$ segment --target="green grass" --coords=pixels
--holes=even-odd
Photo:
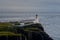
[[[0,21],[0,36],[21,36],[23,34],[17,34],[13,33],[15,30],[13,27],[12,23],[7,22],[1,23]],[[42,31],[40,29],[32,27],[33,28],[26,27],[28,28],[26,28],[21,29],[28,32],[35,31]],[[12,28],[13,28],[13,29],[12,30]],[[17,28],[16,27],[16,29],[17,29]]]
[[[0,36],[22,36],[22,34],[16,34],[12,32],[8,32],[2,31],[1,33],[0,31]]]
[[[7,27],[12,26],[12,23],[6,22],[2,22],[4,23],[0,23],[0,27]]]
[[[40,29],[36,28],[25,28],[22,30],[29,32],[33,32],[37,31],[38,32],[42,32]]]
[[[13,26],[12,23],[6,22],[0,22],[0,36],[21,36],[23,34],[16,34],[12,32],[11,32],[7,30],[11,30],[10,26],[11,28]]]

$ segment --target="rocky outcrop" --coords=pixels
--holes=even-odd
[[[16,33],[20,33],[24,34],[24,35],[27,39],[28,40],[53,40],[44,30],[44,29],[41,24],[34,24],[25,26],[24,27],[20,29],[20,27],[17,28],[16,31],[17,29]]]
[[[14,29],[11,30],[11,27],[8,31],[12,32],[16,34],[22,34],[22,36],[7,36],[9,37],[5,36],[0,36],[0,40],[4,38],[4,39],[13,40],[53,40],[44,30],[44,29],[41,24],[33,24],[29,25],[26,25],[22,27],[20,27],[16,26],[12,27]]]

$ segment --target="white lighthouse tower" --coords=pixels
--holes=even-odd
[[[39,19],[37,13],[35,19],[34,23],[39,23]]]

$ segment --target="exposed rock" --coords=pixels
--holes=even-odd
[[[5,36],[0,36],[0,40],[2,39],[2,40],[6,39],[9,40],[53,40],[44,30],[44,29],[41,24],[30,24],[32,25],[28,25],[21,27],[15,26],[11,28],[14,28],[10,31],[11,27],[8,31],[15,33],[16,34],[22,34],[22,36],[7,36],[9,37]],[[3,39],[3,38],[4,38],[5,39]]]
[[[19,29],[18,27],[17,32],[18,33],[20,33],[24,34],[27,39],[28,40],[53,40],[45,31],[44,33],[44,29],[41,24],[31,24],[33,25],[29,25],[22,27],[24,28]]]

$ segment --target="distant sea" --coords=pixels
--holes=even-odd
[[[51,36],[49,37],[51,37],[55,40],[60,40],[60,13],[56,13],[46,12],[21,12],[19,13],[0,13],[0,20],[1,22],[8,21],[20,21],[20,20],[32,18],[32,19],[36,17],[35,16],[37,13],[39,16],[39,20],[42,25],[43,26],[45,31],[47,31],[45,32]]]

